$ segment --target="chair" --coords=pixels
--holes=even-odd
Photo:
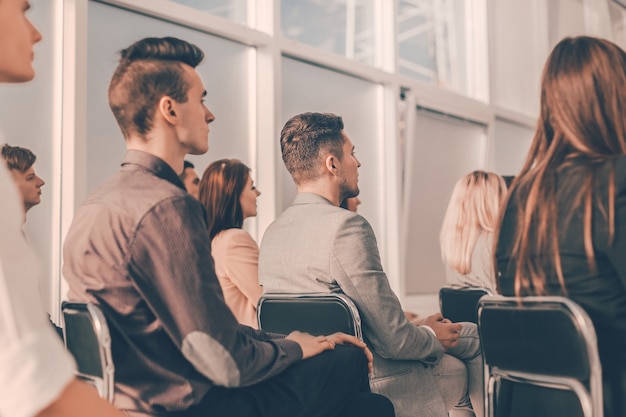
[[[258,302],[257,315],[260,328],[265,331],[282,334],[287,334],[295,330],[306,332],[315,335],[325,335],[340,332],[356,336],[362,341],[361,320],[357,308],[349,297],[342,294],[264,294]]]
[[[439,298],[440,310],[443,316],[449,319],[453,322],[467,322],[478,323],[478,317],[477,312],[478,308],[478,302],[483,295],[493,295],[490,289],[479,287],[463,287],[459,288],[451,287],[442,287],[439,291]]]
[[[74,357],[78,366],[77,377],[95,387],[102,398],[112,403],[114,394],[114,368],[111,353],[111,340],[106,320],[101,310],[97,305],[89,303],[63,302],[62,307],[64,322],[64,334],[65,346]]]
[[[519,417],[523,416],[544,417],[562,416],[575,417],[603,417],[603,401],[602,372],[598,354],[595,330],[587,314],[575,302],[563,297],[521,297],[485,296],[479,301],[478,326],[485,364],[485,400],[487,417]]]

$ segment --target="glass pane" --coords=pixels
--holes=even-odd
[[[375,52],[375,45],[374,0],[281,0],[281,29],[283,36],[290,38],[326,51],[335,53],[365,64],[374,65],[376,61]]]
[[[193,8],[199,10],[222,17],[236,22],[245,25],[247,24],[247,0],[168,0],[170,1],[188,6]]]
[[[491,93],[492,103],[501,107],[536,118],[539,113],[540,95],[540,79],[542,69],[549,52],[548,40],[550,36],[548,32],[554,32],[560,25],[555,20],[554,25],[547,23],[548,7],[555,7],[556,2],[509,2],[493,1],[490,12],[493,16],[493,31],[490,37],[492,41],[490,52],[492,64],[491,73]],[[570,2],[573,8],[577,2]]]
[[[483,63],[479,62],[470,63],[471,60],[481,60],[479,56],[467,56],[478,48],[486,49],[486,45],[473,45],[472,42],[479,43],[482,38],[471,32],[474,25],[468,20],[474,15],[471,11],[473,0],[397,0],[397,9],[398,72],[402,74],[452,90],[465,95],[477,96],[478,99],[483,99],[484,93],[474,91],[471,86],[474,75],[474,66],[479,69]]]
[[[188,157],[195,165],[199,176],[211,161],[226,157],[236,157],[251,167],[249,136],[249,119],[247,63],[247,55],[252,52],[248,47],[187,28],[95,2],[89,2],[88,84],[87,169],[87,192],[116,173],[125,151],[125,142],[108,105],[107,91],[111,76],[116,66],[120,50],[145,36],[174,36],[196,44],[204,50],[206,57],[197,69],[203,80],[207,91],[206,102],[217,118],[210,126],[209,150],[205,155]],[[112,21],[120,23],[115,31],[109,30]],[[221,65],[211,65],[217,61]]]
[[[379,117],[377,110],[377,85],[342,74],[290,59],[284,58],[282,62],[282,124],[294,115],[303,112],[329,112],[337,114],[343,118],[346,132],[355,146],[356,154],[362,165],[359,171],[360,198],[362,202],[358,209],[359,213],[368,219],[380,240],[382,236],[382,222],[381,207],[384,197],[381,182],[383,175],[378,135]],[[279,213],[290,206],[295,196],[296,190],[292,179],[282,163],[282,159],[278,158],[281,168],[281,189],[282,195]]]
[[[496,119],[495,128],[495,171],[501,175],[517,175],[521,169],[524,162],[527,156],[534,133],[532,129],[521,125],[504,120]]]
[[[611,2],[609,5],[610,9],[610,13],[611,25],[613,34],[613,38],[616,44],[618,44],[622,49],[626,49],[626,2],[622,2],[625,6],[618,5],[617,2]]]
[[[485,127],[439,115],[421,109],[417,114],[414,131],[407,136],[413,141],[407,148],[406,156],[407,178],[404,197],[408,211],[404,216],[402,243],[406,244],[406,256],[404,268],[406,294],[434,294],[445,282],[445,272],[439,249],[439,234],[445,211],[454,185],[460,177],[476,169],[483,169],[486,152],[486,138]]]

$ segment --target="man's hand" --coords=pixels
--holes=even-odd
[[[363,349],[366,357],[368,361],[368,367],[369,373],[373,373],[373,355],[365,343],[360,340],[355,336],[350,335],[340,332],[338,332],[327,336],[327,339],[331,340],[335,344],[342,344],[340,345],[350,344]]]
[[[303,353],[303,359],[305,359],[316,356],[324,351],[334,349],[336,343],[326,337],[327,336],[314,336],[310,334],[297,331],[293,331],[285,338],[294,341],[299,344]]]
[[[439,312],[424,319],[421,324],[431,327],[435,333],[437,338],[443,346],[446,351],[450,348],[454,347],[458,345],[458,339],[460,336],[460,332],[462,328],[461,324],[457,323],[451,323],[449,319],[445,319]]]
[[[339,332],[326,336],[314,336],[310,334],[297,331],[294,331],[285,338],[294,341],[300,345],[303,353],[303,359],[313,357],[327,350],[333,350],[337,344],[343,345],[350,344],[363,349],[368,362],[368,367],[370,374],[373,369],[373,356],[367,345],[356,337]]]

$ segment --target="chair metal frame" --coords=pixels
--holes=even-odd
[[[104,315],[100,308],[96,305],[91,303],[71,302],[64,301],[62,304],[62,310],[64,321],[63,331],[64,335],[65,346],[76,359],[78,367],[76,376],[80,379],[94,386],[97,390],[101,398],[102,398],[113,404],[114,392],[114,373],[115,371],[111,351],[111,339],[109,329]],[[73,330],[69,329],[67,317],[73,314],[78,314],[88,318],[92,328],[94,336],[98,342],[98,357],[102,376],[94,375],[83,372],[85,364],[80,363],[80,356],[75,354],[72,350],[78,347],[73,345],[73,341],[79,340],[80,335],[72,334]]]
[[[259,300],[257,307],[257,317],[260,328],[267,331],[272,331],[270,326],[268,326],[264,313],[270,303],[281,302],[289,305],[297,310],[299,304],[305,304],[309,305],[318,303],[321,309],[331,303],[337,304],[342,307],[348,315],[354,330],[352,334],[362,341],[363,337],[361,327],[361,319],[357,308],[353,301],[347,296],[343,294],[333,293],[299,293],[295,294],[279,293],[265,293]],[[305,325],[304,327],[290,329],[309,332]],[[345,331],[337,327],[337,331]],[[341,319],[345,323],[346,317]]]
[[[482,287],[459,287],[445,286],[439,289],[439,304],[440,310],[444,317],[449,318],[454,322],[466,321],[468,322],[477,323],[478,312],[478,302],[481,297],[485,295],[493,295],[493,293],[490,289]],[[454,314],[446,314],[446,312],[451,313],[449,312],[455,308],[446,305],[445,301],[446,297],[446,293],[454,293],[458,295],[464,295],[476,301],[474,316],[471,320],[464,316],[464,319],[458,320]]]
[[[571,391],[576,395],[580,402],[581,409],[585,417],[604,417],[603,402],[602,370],[597,347],[597,339],[594,326],[588,315],[578,304],[567,298],[558,296],[536,296],[522,297],[488,296],[480,298],[478,313],[479,321],[478,325],[485,364],[485,395],[486,417],[493,417],[496,411],[494,406],[497,389],[497,383],[502,379],[508,380],[514,383],[528,384],[540,387]],[[484,339],[483,334],[485,324],[482,320],[484,312],[488,310],[493,311],[497,309],[516,309],[516,311],[558,311],[569,317],[572,327],[584,342],[583,350],[588,358],[588,382],[584,383],[580,380],[570,376],[551,375],[537,372],[528,372],[518,369],[505,369],[501,367],[491,366],[489,358],[489,341]]]

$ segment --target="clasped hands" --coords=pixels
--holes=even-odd
[[[440,312],[421,319],[417,314],[410,312],[405,312],[405,315],[410,322],[417,326],[421,326],[423,325],[428,326],[434,331],[437,338],[444,348],[445,351],[458,345],[458,341],[462,327],[460,323],[453,323],[448,319],[444,318]]]

